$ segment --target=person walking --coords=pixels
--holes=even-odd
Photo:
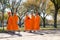
[[[20,33],[20,29],[18,25],[19,18],[18,17],[16,14],[17,13],[14,13],[13,18],[13,30],[14,32],[18,31],[19,33],[17,35],[21,36]]]
[[[34,22],[34,30],[33,28],[34,32],[38,32],[36,31],[40,30],[40,15],[39,17],[38,12],[36,12]]]
[[[13,17],[11,12],[8,12],[8,16],[7,25],[7,30],[9,34],[13,34]]]

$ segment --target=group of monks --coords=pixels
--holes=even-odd
[[[40,17],[37,11],[34,16],[34,12],[33,14],[32,12],[30,17],[26,12],[26,15],[24,16],[26,16],[24,20],[24,30],[27,31],[32,32],[36,32],[40,30]]]
[[[38,12],[36,12],[35,14],[35,16],[32,12],[30,17],[27,13],[26,13],[24,21],[24,31],[26,31],[33,32],[31,31],[35,32],[39,30],[40,30],[40,15],[39,17]],[[8,33],[16,34],[15,33],[17,30],[19,33],[20,29],[19,31],[18,21],[19,19],[17,15],[16,14],[15,12],[12,16],[12,13],[10,12],[8,12],[9,17],[8,18],[7,25],[7,29]],[[20,35],[21,37],[20,33],[17,35]]]
[[[9,15],[7,22],[7,29],[8,33],[15,34],[15,31],[19,31],[18,20],[19,19],[17,15],[16,14],[15,12],[12,16],[12,13],[10,12],[8,12],[8,17]]]

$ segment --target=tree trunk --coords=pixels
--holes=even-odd
[[[45,29],[45,16],[43,19],[43,26]]]
[[[59,9],[55,8],[54,20],[54,27],[57,28],[57,18],[58,10]]]
[[[19,16],[19,27],[21,27],[21,18]]]
[[[4,13],[2,13],[2,24],[3,30],[1,31],[4,31]]]

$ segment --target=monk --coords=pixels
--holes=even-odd
[[[32,20],[31,25],[32,29],[31,29],[33,32],[34,26],[35,21],[34,23],[35,16],[34,16],[32,12],[31,14],[31,22]]]
[[[35,22],[34,25],[34,32],[38,31],[40,28],[40,15],[39,17],[38,12],[36,12],[34,22]]]
[[[28,15],[28,24],[29,24],[28,28],[30,33],[32,33],[32,19],[31,15],[32,14]]]
[[[20,30],[19,31],[18,21],[19,19],[17,15],[15,14],[17,13],[14,13],[13,18],[13,31],[18,31],[19,33],[16,35],[21,36],[23,35],[20,35]]]
[[[19,30],[18,21],[18,15],[17,17],[16,13],[14,13],[13,18],[13,29],[14,31],[18,31]]]
[[[7,30],[8,32],[12,32],[13,28],[13,18],[11,12],[8,12],[8,17],[9,15],[7,22]]]
[[[24,27],[25,31],[30,31],[31,33],[31,19],[26,13],[26,16],[24,20]]]
[[[28,20],[28,15],[26,13],[24,20],[24,31],[27,31],[28,29],[28,24],[27,26],[28,22],[27,24]]]

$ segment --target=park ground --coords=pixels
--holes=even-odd
[[[60,30],[41,30],[41,31],[34,33],[22,32],[19,33],[23,36],[12,35],[5,33],[0,33],[0,40],[60,40]]]
[[[23,36],[13,35],[9,35],[11,34],[1,32],[0,35],[0,40],[60,40],[60,29],[59,28],[55,29],[57,28],[41,28],[41,30],[37,32],[33,33],[25,32],[23,32],[23,28],[21,28],[21,32],[19,33]],[[1,28],[1,30],[2,30],[2,29]]]

